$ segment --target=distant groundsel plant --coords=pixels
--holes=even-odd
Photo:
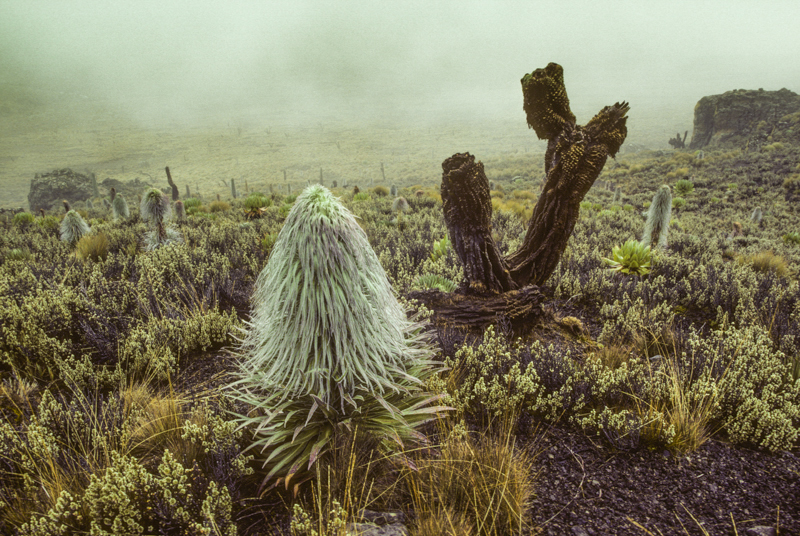
[[[438,398],[424,392],[425,381],[437,370],[430,341],[421,324],[408,320],[404,308],[397,302],[382,266],[353,215],[324,186],[311,185],[296,199],[255,287],[253,319],[239,349],[240,366],[239,379],[231,385],[231,396],[253,408],[247,415],[238,415],[241,425],[254,427],[254,443],[249,447],[259,450],[267,473],[261,485],[282,480],[287,487],[296,473],[295,483],[309,477],[313,463],[330,449],[336,432],[355,428],[397,445],[421,436],[413,429],[431,418],[440,408],[429,406]]]
[[[89,226],[80,214],[73,210],[69,210],[62,221],[60,227],[60,234],[61,240],[70,244],[74,244],[91,230]]]
[[[125,219],[129,218],[130,214],[129,209],[127,202],[122,194],[117,194],[111,204],[112,210],[112,215],[114,220]]]
[[[180,234],[167,223],[171,215],[171,206],[169,198],[166,194],[155,188],[150,188],[142,198],[140,209],[140,213],[143,220],[152,228],[146,235],[144,241],[146,250],[151,251],[165,245],[182,242],[182,238]]]
[[[672,196],[670,187],[667,185],[662,185],[653,198],[653,200],[649,207],[645,228],[641,242],[645,246],[650,246],[656,248],[666,248],[669,224],[672,207]]]

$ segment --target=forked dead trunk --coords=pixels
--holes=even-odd
[[[528,126],[535,130],[539,138],[548,140],[545,162],[546,182],[535,208],[523,243],[519,250],[505,257],[501,256],[491,234],[492,205],[488,184],[482,164],[468,153],[455,154],[443,162],[442,193],[444,214],[451,241],[465,268],[465,275],[472,288],[500,293],[544,283],[557,266],[578,218],[580,203],[600,173],[608,157],[617,153],[627,134],[626,117],[629,106],[625,102],[605,107],[585,126],[577,125],[569,106],[561,66],[551,62],[546,68],[537,70],[521,79]]]

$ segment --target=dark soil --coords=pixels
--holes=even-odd
[[[594,536],[607,535],[679,534],[744,535],[754,526],[778,527],[779,535],[800,535],[800,455],[796,452],[767,453],[733,446],[718,440],[710,440],[697,451],[682,455],[651,451],[622,452],[612,448],[600,438],[592,438],[579,431],[553,426],[544,432],[532,448],[538,456],[537,496],[532,509],[532,523],[544,535]]]

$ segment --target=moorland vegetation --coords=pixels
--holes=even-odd
[[[800,428],[800,148],[778,142],[760,148],[645,151],[611,160],[580,206],[580,215],[556,270],[541,291],[547,296],[546,314],[536,325],[512,327],[502,318],[477,334],[440,326],[432,335],[431,358],[444,368],[429,374],[393,363],[393,379],[407,391],[421,379],[425,391],[449,408],[413,433],[403,410],[382,396],[376,372],[359,370],[355,362],[335,373],[319,366],[320,375],[264,377],[270,357],[252,358],[280,337],[303,337],[288,324],[283,333],[265,332],[263,341],[244,338],[250,361],[237,354],[241,338],[258,326],[258,308],[282,290],[258,282],[269,261],[298,278],[295,255],[307,255],[285,230],[308,214],[308,198],[267,192],[227,199],[184,199],[185,217],[175,218],[169,199],[161,192],[145,191],[138,210],[116,203],[73,204],[72,213],[21,214],[0,221],[0,533],[33,534],[342,534],[365,510],[404,510],[412,534],[515,534],[529,527],[528,511],[536,502],[535,457],[527,445],[535,439],[537,425],[569,425],[620,451],[667,450],[679,455],[702,447],[711,438],[770,452],[797,449]],[[392,314],[406,307],[422,321],[432,313],[407,297],[426,286],[449,292],[464,282],[464,272],[448,239],[439,193],[431,183],[355,192],[333,187],[348,229],[336,235],[341,245],[358,235],[377,300],[397,299]],[[503,256],[519,248],[544,178],[526,159],[509,159],[502,175],[487,173],[492,181],[492,238]],[[410,323],[398,340],[365,340],[366,334],[342,336],[374,344],[373,353],[421,336]],[[283,455],[291,467],[299,457],[307,473],[296,488],[286,474],[274,488]],[[324,448],[291,449],[310,422],[315,434],[324,433]],[[255,387],[231,397],[230,383],[237,378],[271,382],[263,399]],[[270,414],[289,392],[308,396],[282,415]],[[322,320],[320,303],[305,303],[303,326]],[[330,392],[343,375],[351,374],[352,391]],[[373,411],[379,422],[370,424],[354,414]],[[335,327],[350,330],[345,310]]]

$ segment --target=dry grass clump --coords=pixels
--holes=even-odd
[[[590,355],[590,358],[599,360],[607,368],[611,370],[615,370],[628,361],[631,355],[631,350],[628,346],[611,345],[607,345],[600,348]]]
[[[533,459],[528,453],[516,447],[512,434],[469,436],[464,429],[454,431],[441,447],[438,457],[424,458],[415,461],[419,470],[406,474],[414,510],[419,520],[411,535],[453,534],[500,535],[519,534],[528,527],[528,511],[534,495],[533,474]]]
[[[75,253],[77,257],[85,260],[88,259],[94,262],[105,260],[108,254],[110,243],[105,233],[99,233],[94,235],[86,235],[79,239],[75,247]]]
[[[231,206],[228,202],[218,200],[210,202],[208,206],[208,211],[212,213],[223,212],[230,210]]]
[[[746,256],[740,256],[737,261],[743,265],[748,265],[757,272],[762,273],[773,273],[781,277],[787,277],[790,272],[788,263],[784,257],[776,254],[771,250],[766,250],[755,254]]]
[[[472,536],[475,532],[475,525],[464,512],[456,511],[450,507],[435,511],[425,512],[417,518],[416,523],[411,532],[411,536]]]

